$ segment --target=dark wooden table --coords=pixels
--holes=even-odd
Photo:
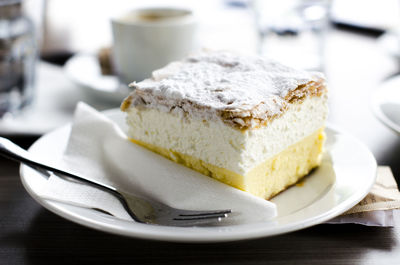
[[[117,236],[89,229],[66,220],[46,210],[35,202],[24,190],[19,179],[19,165],[0,157],[0,265],[23,264],[202,264],[383,264],[400,264],[400,214],[395,215],[396,226],[392,228],[369,227],[351,224],[341,225],[320,225],[300,231],[273,237],[236,242],[212,244],[185,244],[150,241]],[[351,33],[334,31],[328,38],[327,74],[331,89],[330,108],[330,122],[358,137],[372,150],[379,164],[391,166],[398,183],[400,179],[400,137],[376,120],[370,110],[369,101],[370,94],[384,79],[398,71],[396,62],[382,54],[374,38],[366,36],[356,36]],[[31,137],[21,137],[12,139],[27,148],[36,139]]]

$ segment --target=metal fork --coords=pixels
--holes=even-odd
[[[31,154],[26,151],[6,138],[0,137],[0,154],[11,159],[22,163],[47,176],[55,175],[64,179],[82,183],[95,187],[108,192],[116,197],[133,220],[140,223],[174,226],[192,226],[208,224],[213,222],[217,222],[228,216],[231,210],[221,210],[201,211],[185,210],[173,208],[160,202],[127,193],[110,186],[69,173],[61,170],[38,162],[31,158]],[[93,208],[92,209],[111,215],[110,213],[101,209]]]

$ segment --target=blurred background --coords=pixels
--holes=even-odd
[[[45,1],[44,32],[43,44],[41,48],[42,58],[50,60],[60,57],[59,63],[78,52],[95,52],[104,47],[110,46],[112,42],[110,19],[121,12],[140,7],[159,6],[185,7],[194,11],[199,19],[200,31],[200,41],[202,46],[217,49],[229,49],[256,52],[258,32],[256,16],[269,16],[268,10],[272,10],[274,14],[282,2],[290,2],[295,3],[296,1],[243,1],[213,0],[195,1],[191,0],[179,1],[166,0],[162,1],[92,0],[83,1],[75,0],[49,0]],[[396,0],[377,1],[373,0],[333,0],[331,1],[304,1],[310,4],[325,4],[329,14],[329,21],[333,27],[339,27],[345,30],[351,30],[366,34],[378,36],[387,30],[395,29],[400,22],[400,2]],[[264,4],[266,11],[261,10]]]
[[[194,49],[230,50],[270,57],[302,69],[321,71],[326,75],[330,90],[330,122],[350,132],[370,147],[381,164],[393,164],[393,159],[397,159],[400,148],[398,137],[400,130],[400,96],[395,88],[400,86],[399,72],[400,60],[400,0],[304,0],[300,1],[286,0],[205,0],[201,1],[187,0],[183,1],[97,0],[0,0],[0,105],[1,109],[0,134],[10,137],[37,137],[71,120],[76,103],[82,100],[100,110],[118,107],[122,99],[130,91],[119,80],[113,56],[113,39],[111,19],[130,10],[148,7],[171,7],[191,10],[195,16],[197,24]],[[381,107],[388,98],[393,101],[393,105]],[[381,91],[384,95],[375,95]]]

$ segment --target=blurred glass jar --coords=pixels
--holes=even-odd
[[[324,56],[325,36],[328,26],[328,17],[330,4],[330,0],[285,0],[273,1],[255,0],[252,2],[259,38],[258,49],[260,54],[277,60],[287,65],[302,69],[323,71],[324,65]]]
[[[37,0],[2,0],[0,3],[0,118],[7,113],[15,113],[31,103],[34,93],[35,66],[38,55],[38,38],[39,34],[37,34],[43,15],[43,1]]]

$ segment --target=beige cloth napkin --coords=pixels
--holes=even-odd
[[[367,196],[355,206],[340,216],[339,216],[328,222],[329,223],[356,223],[371,226],[387,226],[389,227],[394,226],[393,213],[394,210],[400,209],[400,193],[397,184],[391,171],[389,166],[379,166],[377,172],[377,177],[376,182]]]
[[[232,209],[235,213],[228,218],[222,223],[227,224],[261,222],[272,219],[277,213],[275,204],[224,184],[166,159],[159,159],[158,155],[130,142],[118,126],[102,114],[83,103],[79,103],[76,109],[68,143],[61,162],[61,167],[82,176],[111,185],[127,192],[134,192],[163,202],[171,206],[184,209],[199,210]],[[105,210],[122,219],[131,220],[118,201],[111,195],[97,189],[63,180],[57,177],[51,177],[41,192],[42,197],[53,200],[90,208],[99,208]]]

